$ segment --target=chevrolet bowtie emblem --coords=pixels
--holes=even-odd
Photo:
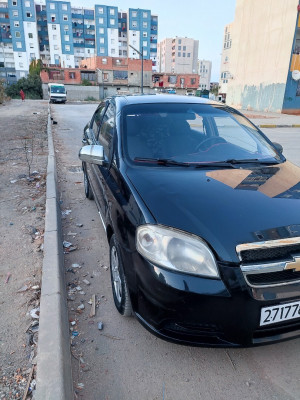
[[[293,261],[289,262],[286,263],[284,269],[287,270],[294,270],[298,272],[300,272],[300,256],[295,256],[297,257],[293,257]]]

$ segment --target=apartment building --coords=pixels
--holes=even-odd
[[[220,72],[219,89],[219,94],[222,95],[222,96],[225,101],[227,93],[228,82],[231,78],[230,65],[230,60],[231,56],[230,55],[232,44],[232,23],[225,26],[224,31],[223,42],[221,62]]]
[[[117,6],[96,4],[93,9],[73,7],[71,2],[66,1],[48,0],[36,2],[32,0],[2,0],[0,4],[0,78],[5,78],[10,83],[8,74],[12,74],[16,80],[28,73],[30,62],[34,59],[41,59],[45,65],[54,65],[69,68],[78,68],[82,60],[94,56],[126,58],[130,57],[140,59],[142,53],[144,59],[151,60],[153,71],[157,70],[157,47],[158,15],[151,15],[151,10],[139,9],[130,9],[126,12],[119,11]]]
[[[292,114],[300,114],[300,59],[300,5],[299,0],[274,0],[270,1],[252,0],[237,0],[234,21],[231,27],[232,42],[230,52],[229,67],[230,77],[227,82],[227,90],[226,103],[239,108],[262,111],[271,111]]]
[[[158,45],[158,54],[159,72],[164,73],[191,74],[197,74],[198,67],[197,65],[198,59],[198,55],[199,41],[190,38],[182,37],[177,37],[173,38],[167,38],[161,41]]]
[[[199,88],[199,89],[204,90],[210,90],[211,74],[212,66],[212,62],[208,60],[203,60],[205,59],[201,60],[198,60],[198,74],[200,75]]]

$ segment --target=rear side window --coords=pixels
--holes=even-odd
[[[98,139],[99,144],[103,146],[105,156],[108,160],[109,156],[111,147],[115,124],[115,108],[113,104],[110,104],[107,109],[104,115],[101,126]]]

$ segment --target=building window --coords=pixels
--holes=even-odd
[[[114,19],[110,19],[110,23],[111,25],[115,25],[115,20]]]
[[[191,53],[187,53],[187,57],[190,57],[191,55]]]
[[[69,30],[69,26],[68,25],[64,25],[64,31],[68,31]]]
[[[143,50],[143,56],[147,56],[148,52],[147,54],[147,50]]]
[[[181,50],[181,46],[178,46],[178,50]]]
[[[31,40],[33,37],[33,33],[28,33],[28,36]]]
[[[143,37],[146,38],[147,36],[147,32],[143,32]]]
[[[132,21],[132,27],[137,27],[137,21]]]
[[[55,8],[55,3],[50,3],[50,9],[54,10]]]
[[[14,27],[19,27],[19,21],[14,21]]]
[[[103,18],[99,18],[99,24],[103,24],[104,23],[104,19]]]
[[[13,1],[12,4],[13,6],[17,6],[17,1]]]
[[[178,42],[180,45],[182,41],[181,40],[180,38],[178,41]]]
[[[22,43],[20,42],[16,42],[16,47],[18,48],[22,48]]]
[[[35,53],[30,53],[30,57],[32,61],[34,59],[37,57],[35,57]]]
[[[102,45],[105,41],[105,39],[104,38],[100,38],[99,41]]]
[[[191,85],[197,84],[196,83],[196,78],[191,78]]]
[[[181,57],[181,52],[178,52],[178,57]]]
[[[186,51],[186,46],[183,46],[183,51]]]
[[[147,41],[143,41],[143,46],[146,47],[147,47]]]
[[[67,15],[63,15],[63,19],[64,21],[68,21],[68,16]]]
[[[102,47],[100,47],[100,53],[104,53],[105,51],[106,50]]]
[[[68,7],[67,9],[67,4],[62,4],[62,10],[67,11]]]
[[[26,15],[27,18],[31,18],[32,16],[33,15],[29,12],[27,12]]]
[[[52,25],[52,30],[56,30],[56,25]]]
[[[111,44],[115,44],[115,39],[111,39]]]
[[[51,14],[51,22],[55,22],[56,18],[56,15],[55,14]],[[55,29],[56,29],[56,28],[55,27]]]
[[[297,89],[296,92],[296,96],[300,96],[300,81],[298,81]]]
[[[112,48],[111,50],[111,54],[115,54],[115,49]]]
[[[54,50],[59,50],[59,46],[58,45],[54,45]]]
[[[183,53],[183,57],[186,57],[186,53]]]
[[[100,34],[104,34],[104,28],[99,28],[99,32]]]
[[[137,12],[136,11],[132,11],[131,17],[132,16],[134,18],[138,17],[137,16]]]
[[[19,63],[19,67],[22,68],[24,67],[23,63]]]
[[[53,35],[53,40],[57,40],[57,35]]]
[[[30,28],[31,26],[31,22],[27,22],[27,27]]]
[[[15,37],[18,38],[22,37],[21,36],[20,32],[18,31],[15,32]]]
[[[102,59],[102,64],[107,64],[107,59],[105,58]]]
[[[66,45],[65,47],[65,51],[68,51],[69,53],[70,49],[70,45]]]
[[[21,58],[22,57],[22,53],[18,53],[18,57]]]
[[[64,39],[67,43],[69,40],[69,35],[64,35]]]
[[[98,13],[101,14],[105,13],[104,12],[103,7],[99,7],[98,9]]]
[[[143,18],[148,18],[148,13],[147,12],[143,12]]]
[[[110,9],[110,15],[115,15],[115,10],[114,9]]]
[[[28,8],[30,7],[30,1],[25,1],[25,7]]]
[[[147,28],[148,27],[148,23],[147,22],[143,22],[143,28]]]
[[[18,17],[18,11],[16,10],[14,11],[13,12],[13,17]]]

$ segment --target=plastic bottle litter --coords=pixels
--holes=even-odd
[[[98,322],[98,330],[103,330],[103,322],[99,321],[101,322]]]

